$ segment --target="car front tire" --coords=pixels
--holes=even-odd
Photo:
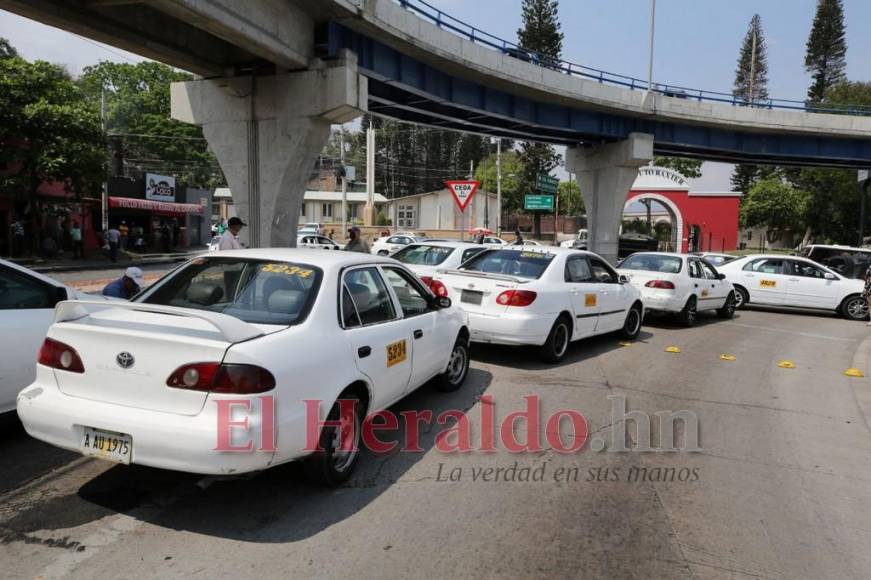
[[[467,376],[470,363],[470,352],[468,340],[460,335],[455,343],[446,369],[443,373],[437,376],[434,384],[437,390],[441,392],[454,392],[461,388]]]
[[[630,309],[621,332],[622,337],[630,340],[634,340],[639,336],[641,329],[643,316],[641,307],[635,305]]]
[[[338,426],[327,425],[322,429],[319,441],[320,450],[315,452],[304,460],[304,470],[307,477],[315,483],[328,487],[335,487],[345,482],[351,477],[360,455],[360,443],[364,410],[362,401],[355,394],[342,394],[332,408],[327,418],[328,421],[340,421]],[[342,414],[341,400],[351,401],[353,411]]]
[[[867,320],[869,311],[868,308],[868,304],[863,295],[855,295],[848,297],[843,301],[839,310],[842,316],[847,319],[856,321]]]
[[[736,292],[730,292],[723,307],[717,310],[717,314],[719,318],[724,319],[732,319],[734,316],[736,308]]]
[[[541,357],[545,362],[552,363],[559,363],[566,357],[571,340],[571,328],[569,320],[564,316],[560,316],[555,322],[545,342],[540,351]]]
[[[749,302],[749,293],[743,287],[737,286],[735,288],[735,309],[740,310],[746,307]]]

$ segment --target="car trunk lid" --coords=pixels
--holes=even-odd
[[[508,308],[507,304],[499,304],[497,300],[498,296],[506,291],[518,289],[530,281],[515,277],[497,274],[457,270],[441,270],[434,276],[444,284],[448,291],[448,296],[455,301],[467,312],[488,315],[497,315],[506,312]]]

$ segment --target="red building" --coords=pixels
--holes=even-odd
[[[665,208],[669,216],[672,228],[672,248],[681,252],[706,251],[718,252],[738,249],[739,209],[742,194],[737,192],[710,192],[690,191],[690,184],[683,176],[673,170],[657,167],[642,167],[639,171],[639,176],[627,198],[627,206],[646,199]]]

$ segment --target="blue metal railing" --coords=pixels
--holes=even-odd
[[[528,62],[570,75],[590,79],[602,83],[619,86],[633,90],[647,90],[648,84],[646,80],[596,69],[564,60],[557,60],[523,48],[515,43],[498,37],[477,28],[446,13],[423,0],[394,0],[404,8],[431,22],[437,26],[448,30],[473,42],[493,49]],[[671,97],[701,101],[710,101],[755,108],[796,110],[806,112],[871,116],[871,107],[865,106],[818,104],[795,100],[765,98],[751,101],[744,97],[722,92],[702,90],[675,85],[655,83],[651,87],[654,92]]]

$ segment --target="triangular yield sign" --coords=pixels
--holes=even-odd
[[[457,205],[461,212],[464,212],[466,208],[469,204],[473,196],[480,186],[480,182],[476,181],[449,181],[445,182],[448,189],[452,194]]]

